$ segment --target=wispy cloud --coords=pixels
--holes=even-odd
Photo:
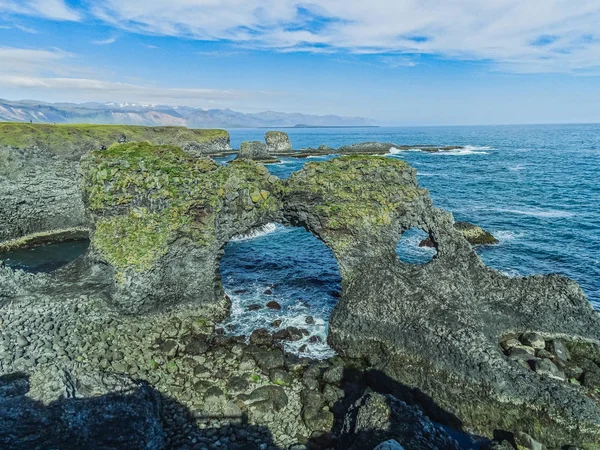
[[[80,13],[67,5],[63,0],[0,0],[0,11],[12,14],[24,15],[64,21],[79,21],[82,17]]]
[[[117,38],[113,37],[112,37],[104,39],[92,41],[92,44],[97,45],[107,45],[115,43],[117,40]]]
[[[58,95],[62,98],[78,101],[101,101],[140,102],[196,106],[211,103],[223,103],[267,95],[263,92],[250,92],[222,89],[194,88],[174,88],[158,86],[143,80],[138,80],[133,83],[127,83],[91,78],[93,71],[73,64],[76,55],[57,49],[46,50],[0,47],[0,65],[3,69],[0,75],[0,86],[5,90],[15,89],[26,90],[32,95],[46,96],[47,94]]]
[[[188,0],[106,0],[93,6],[90,12],[113,26],[140,33],[183,37],[205,40],[222,40],[242,46],[287,52],[298,51],[321,53],[340,52],[382,54],[427,54],[442,58],[491,61],[503,70],[553,72],[582,71],[600,68],[600,43],[596,38],[599,34],[597,26],[600,21],[600,2],[596,0],[580,0],[573,2],[562,0],[531,0],[524,2],[509,0],[463,0],[451,2],[444,0],[432,0],[425,4],[411,0],[345,0],[321,0],[313,3],[302,0],[197,0],[192,2]],[[584,36],[594,37],[585,41]]]

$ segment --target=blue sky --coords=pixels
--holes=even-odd
[[[596,0],[485,0],[424,0],[323,0],[316,2],[296,0],[0,0],[0,98],[74,102],[97,101],[183,105],[205,108],[227,108],[247,112],[268,110],[370,117],[383,124],[417,125],[600,122],[600,2]]]

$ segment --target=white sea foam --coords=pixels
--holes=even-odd
[[[439,155],[455,156],[476,155],[486,155],[490,153],[487,151],[492,149],[492,147],[486,146],[475,146],[467,145],[462,148],[448,151],[442,151],[432,154]]]
[[[235,242],[239,242],[258,238],[275,232],[278,228],[277,224],[271,223],[262,226],[251,230],[246,233],[239,235],[234,236],[231,240]]]
[[[543,210],[534,208],[516,209],[504,209],[498,208],[494,211],[530,216],[534,217],[549,218],[566,218],[575,216],[576,214],[568,211],[558,210]]]
[[[502,230],[500,231],[496,231],[491,233],[501,242],[505,242],[510,241],[521,238],[526,234],[522,232],[516,232],[508,230]]]
[[[308,156],[305,158],[314,159],[323,159],[328,157],[330,155],[310,155],[312,156]]]
[[[522,275],[515,269],[507,269],[509,270],[499,271],[503,274],[511,278],[521,277]]]
[[[407,150],[401,150],[395,147],[391,147],[389,150],[389,154],[392,155],[396,155],[402,153]]]
[[[524,169],[524,166],[521,164],[517,164],[517,165],[509,167],[508,169],[511,171],[520,171]]]
[[[267,296],[263,293],[267,286],[254,285],[249,288],[248,292],[238,295],[227,292],[232,302],[231,314],[225,325],[228,332],[234,335],[245,335],[248,340],[253,331],[259,328],[266,328],[271,332],[291,327],[307,330],[309,334],[297,342],[283,342],[286,351],[303,356],[307,356],[316,359],[324,359],[334,356],[335,352],[327,345],[327,337],[328,323],[326,319],[330,313],[330,309],[316,311],[307,304],[297,299],[292,299],[271,295]],[[282,306],[282,310],[274,310],[264,307],[257,310],[249,311],[248,306],[252,304],[264,305],[270,301],[276,301]],[[319,342],[308,342],[312,336],[319,336]],[[307,315],[313,317],[314,323],[306,324]],[[280,326],[276,328],[271,324],[276,320],[281,320]],[[306,350],[300,353],[299,348],[306,344]],[[323,305],[328,304],[324,300]]]

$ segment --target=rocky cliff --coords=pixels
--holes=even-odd
[[[92,227],[90,251],[84,260],[54,274],[36,277],[0,272],[7,281],[0,317],[6,317],[0,348],[2,369],[36,371],[45,354],[59,351],[43,344],[55,334],[61,352],[89,367],[138,374],[204,415],[247,416],[255,423],[264,422],[277,431],[277,440],[290,446],[294,441],[288,433],[332,433],[319,448],[331,448],[337,436],[359,440],[362,428],[383,422],[376,405],[386,403],[398,418],[407,403],[420,405],[432,420],[490,437],[499,429],[539,441],[552,450],[571,445],[588,450],[600,448],[600,405],[597,382],[600,371],[600,318],[575,282],[556,275],[510,278],[484,266],[448,213],[433,207],[428,192],[418,186],[415,170],[400,160],[354,155],[308,165],[285,181],[270,175],[263,165],[241,159],[220,167],[208,158],[194,158],[177,147],[142,144],[122,144],[89,154],[82,162],[84,197]],[[339,264],[343,290],[330,321],[329,342],[343,358],[341,363],[307,365],[284,356],[281,350],[270,347],[266,336],[246,347],[236,340],[215,348],[214,321],[226,316],[228,307],[217,267],[225,245],[233,236],[272,221],[306,228],[320,238],[333,252]],[[438,253],[435,258],[424,266],[400,262],[395,249],[404,231],[417,227],[428,233]],[[356,384],[366,376],[371,386],[386,392],[391,397],[361,397]],[[248,385],[249,372],[258,366],[267,380],[260,387]],[[376,434],[376,438],[402,438],[403,428],[390,436],[391,425]],[[345,399],[356,406],[343,417]],[[37,325],[51,319],[56,325],[47,328]],[[287,422],[279,421],[273,412],[285,415]],[[441,431],[440,439],[454,445]]]
[[[184,148],[186,152],[194,156],[230,150],[228,133],[223,130],[193,130],[180,127],[151,127],[84,125],[48,125],[13,123],[1,123],[0,128],[0,200],[3,206],[0,210],[0,242],[25,236],[35,233],[42,233],[71,228],[88,226],[81,194],[79,176],[79,158],[88,152],[108,147],[116,142],[148,141],[157,144],[173,144]]]

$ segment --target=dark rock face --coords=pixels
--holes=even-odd
[[[278,131],[270,131],[265,134],[266,147],[267,153],[274,153],[289,152],[293,150],[289,137],[286,133]]]
[[[100,448],[147,450],[160,450],[164,448],[164,434],[159,413],[160,405],[160,396],[145,384],[138,384],[123,376],[89,373],[76,375],[72,372],[46,368],[33,375],[41,379],[36,382],[21,374],[0,376],[0,448],[8,450],[26,450],[57,448],[63,449]]]
[[[23,150],[12,147],[1,147],[0,152],[0,223],[0,242],[21,237],[35,233],[86,226],[85,209],[77,179],[77,162],[56,158],[50,153],[34,148]]]
[[[460,448],[457,442],[442,429],[430,421],[419,408],[405,404],[392,396],[368,392],[352,405],[346,414],[338,446],[340,450],[355,450],[375,448],[380,442],[393,439],[406,450],[456,450]]]
[[[243,142],[240,147],[240,150],[236,159],[250,160],[268,163],[271,162],[278,162],[279,160],[271,155],[266,146],[263,142],[257,141],[250,142]]]

